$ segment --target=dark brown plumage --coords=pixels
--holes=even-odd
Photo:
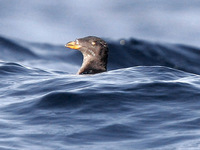
[[[72,49],[76,49],[80,51],[83,55],[83,62],[81,67],[77,73],[78,74],[92,74],[104,72],[107,70],[107,65],[108,51],[108,47],[105,41],[100,38],[92,36],[88,36],[83,38],[77,39],[75,41],[67,43],[65,46]]]

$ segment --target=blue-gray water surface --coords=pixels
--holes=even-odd
[[[32,1],[21,0],[15,1],[6,1],[0,0],[0,132],[0,150],[121,150],[200,150],[200,50],[199,45],[200,33],[199,26],[200,2],[194,0],[170,1],[166,0],[158,1],[153,0],[135,1],[130,0],[124,1],[94,1],[90,0],[82,1],[63,0],[55,1],[51,0],[45,1],[36,0]],[[108,71],[103,73],[92,75],[75,75],[82,63],[82,53],[63,47],[67,41],[89,35],[95,35],[103,38],[109,44]]]
[[[0,147],[2,150],[29,149],[45,149],[49,150],[58,149],[136,149],[157,149],[194,148],[199,147],[200,134],[199,130],[200,116],[200,75],[199,65],[200,67],[199,55],[200,49],[182,45],[163,44],[153,43],[135,39],[126,40],[125,45],[120,45],[118,41],[114,42],[107,41],[110,49],[109,58],[108,71],[106,72],[94,75],[74,75],[81,64],[82,58],[81,54],[77,51],[68,49],[63,46],[58,46],[47,44],[40,44],[14,40],[1,37],[0,40],[1,56],[0,69],[0,98],[1,102],[0,109]]]

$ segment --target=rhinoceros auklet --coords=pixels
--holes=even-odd
[[[108,51],[108,47],[105,41],[100,38],[93,36],[87,36],[89,37],[80,38],[66,44],[65,47],[78,50],[83,54],[83,62],[81,67],[77,73],[78,74],[92,74],[104,72],[107,70],[107,63]]]

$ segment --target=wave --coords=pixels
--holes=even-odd
[[[155,101],[170,101],[168,102],[177,101],[195,101],[199,99],[200,95],[200,76],[178,70],[160,66],[155,67],[133,67],[115,70],[91,76],[84,75],[86,76],[55,74],[46,74],[38,73],[36,77],[30,73],[29,76],[25,76],[12,88],[12,92],[8,92],[4,93],[4,96],[11,97],[16,97],[23,95],[28,100],[21,102],[24,104],[19,103],[13,104],[5,108],[7,111],[11,109],[16,113],[25,113],[40,109],[73,109],[77,108],[80,113],[95,113],[103,111],[112,112],[118,110],[119,113],[131,109],[129,104],[138,103],[147,103]],[[29,83],[24,81],[29,80]],[[16,112],[12,109],[15,108]],[[34,101],[33,97],[34,94]]]
[[[81,54],[77,51],[69,50],[61,46],[46,44],[30,43],[22,41],[16,42],[13,40],[7,40],[4,38],[0,38],[1,46],[12,54],[5,54],[4,57],[11,55],[15,56],[16,54],[15,47],[19,48],[18,55],[25,53],[29,56],[23,58],[27,60],[20,61],[13,57],[12,61],[7,63],[5,58],[0,64],[0,76],[7,80],[11,80],[13,82],[1,83],[2,87],[9,86],[13,90],[10,92],[5,92],[2,96],[15,97],[23,95],[29,99],[28,97],[35,93],[35,103],[29,106],[30,110],[35,109],[46,109],[72,107],[83,106],[87,104],[93,106],[92,101],[95,100],[97,105],[98,104],[103,102],[114,105],[118,102],[129,100],[133,101],[152,100],[152,97],[165,100],[177,100],[177,95],[181,94],[182,100],[186,100],[188,97],[195,99],[199,96],[200,80],[199,76],[191,73],[199,73],[199,63],[198,48],[175,44],[160,44],[133,39],[127,40],[123,46],[118,42],[108,41],[110,50],[109,57],[108,71],[106,72],[90,76],[91,75],[76,76],[78,75],[68,74],[69,71],[75,72],[81,64],[82,58]],[[32,62],[29,58],[36,54],[36,56]],[[96,111],[101,109],[93,109],[90,107],[89,111]],[[47,70],[52,67],[53,71]],[[86,111],[86,109],[82,109],[81,111]],[[12,79],[13,75],[17,75]],[[10,45],[8,50],[7,45]]]
[[[187,46],[179,44],[161,44],[155,43],[139,40],[134,39],[130,39],[129,41],[128,39],[125,45],[121,45],[118,43],[109,43],[110,52],[109,57],[109,68],[112,69],[116,69],[129,67],[136,66],[164,66],[181,70],[188,72],[200,74],[200,69],[199,71],[200,62],[198,61],[200,58],[200,54],[199,56],[200,49],[189,46]]]
[[[3,37],[0,36],[0,46],[1,52],[0,59],[1,59],[5,61],[11,61],[16,60],[14,61],[18,60],[21,61],[27,59],[32,59],[36,57],[36,56],[33,51],[32,51],[27,47],[25,47],[21,45],[17,42],[16,42],[13,40]]]
[[[24,66],[18,63],[8,62],[0,62],[0,77],[6,77],[15,75],[24,76],[24,75],[28,76],[32,76],[37,75],[41,76],[49,74],[51,74],[51,73],[41,69],[36,68],[32,68]]]
[[[181,70],[192,73],[200,74],[199,65],[200,67],[200,54],[199,56],[200,49],[195,47],[178,44],[154,43],[141,40],[134,39],[126,40],[124,45],[121,45],[119,41],[110,41],[108,39],[109,51],[108,71],[112,70],[136,66],[164,66]],[[1,37],[0,40],[2,52],[0,59],[4,61],[19,62],[23,63],[26,65],[31,65],[31,67],[42,67],[42,69],[51,69],[55,71],[61,71],[65,70],[69,73],[75,73],[81,65],[82,61],[82,56],[80,52],[68,49],[63,46],[58,46],[49,44],[33,43],[29,43],[24,41],[20,41],[8,39]],[[34,60],[30,60],[34,58]]]

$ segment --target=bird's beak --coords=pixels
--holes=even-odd
[[[75,44],[77,43],[73,41],[68,43],[64,46],[72,49],[79,49],[81,46],[79,44]]]

